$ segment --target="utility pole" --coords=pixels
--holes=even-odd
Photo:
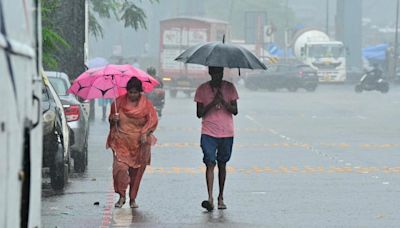
[[[289,11],[289,0],[286,0],[286,4],[285,8],[286,6],[285,12],[286,10],[286,15],[285,20],[286,18],[285,29],[285,37],[284,41],[285,43],[284,51],[284,55],[285,61],[287,60],[288,56],[288,48],[289,36],[288,32],[289,34],[289,24],[288,19],[289,21],[288,17]]]
[[[397,0],[396,9],[396,23],[395,34],[394,51],[394,55],[393,72],[392,79],[394,79],[396,75],[397,68],[398,54],[398,35],[399,11],[399,0]]]
[[[329,37],[329,0],[326,0],[326,33]]]

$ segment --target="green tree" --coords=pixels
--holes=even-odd
[[[103,37],[103,30],[96,17],[105,18],[113,18],[124,23],[125,27],[131,27],[136,30],[140,28],[147,29],[145,21],[146,17],[144,10],[134,3],[134,0],[89,0],[90,5],[89,16],[89,30],[96,38]],[[42,22],[42,29],[43,61],[43,66],[47,69],[57,70],[59,63],[59,54],[61,49],[66,48],[71,48],[70,44],[62,37],[58,31],[62,28],[58,25],[53,24],[55,15],[60,8],[60,0],[41,0]],[[158,0],[147,0],[151,3],[158,2]],[[141,2],[143,0],[137,0]]]
[[[55,26],[52,22],[52,15],[57,8],[59,4],[59,0],[41,0],[42,26],[42,45],[43,49],[42,51],[43,65],[45,69],[54,69],[58,67],[58,63],[56,55],[56,51],[62,48],[70,48],[69,44],[55,31]]]
[[[136,30],[140,28],[147,29],[145,21],[146,15],[142,8],[138,7],[134,0],[90,0],[89,21],[89,31],[95,38],[99,38],[103,37],[103,29],[98,21],[97,17],[104,18],[114,18],[115,20],[123,22],[125,27],[130,27]],[[148,0],[150,3],[159,2],[159,0]],[[138,1],[142,3],[142,0]]]

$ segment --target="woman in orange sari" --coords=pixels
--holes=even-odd
[[[118,97],[116,101],[117,108],[113,102],[111,107],[111,111],[109,116],[110,130],[107,140],[106,148],[111,148],[113,152],[113,174],[114,188],[115,192],[119,194],[120,198],[116,203],[115,207],[121,208],[124,204],[126,200],[126,191],[129,184],[130,187],[129,193],[130,201],[130,208],[138,208],[135,200],[138,192],[140,183],[145,170],[146,166],[150,164],[150,159],[151,155],[150,150],[151,144],[155,142],[155,137],[151,134],[156,128],[158,121],[157,114],[152,104],[142,93],[142,82],[134,76],[128,82],[126,88],[128,92],[126,95]]]

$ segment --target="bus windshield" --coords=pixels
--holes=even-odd
[[[316,58],[332,58],[330,57],[336,58],[343,57],[344,55],[343,46],[341,45],[333,45],[319,44],[317,45],[310,45],[308,51],[308,56]]]

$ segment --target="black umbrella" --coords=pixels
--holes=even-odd
[[[206,66],[212,66],[234,68],[238,68],[257,69],[262,69],[266,70],[267,68],[256,56],[246,49],[242,47],[230,44],[225,44],[223,38],[223,42],[210,42],[193,46],[189,48],[179,55],[175,60],[180,61],[185,63],[189,63],[198,64]]]

